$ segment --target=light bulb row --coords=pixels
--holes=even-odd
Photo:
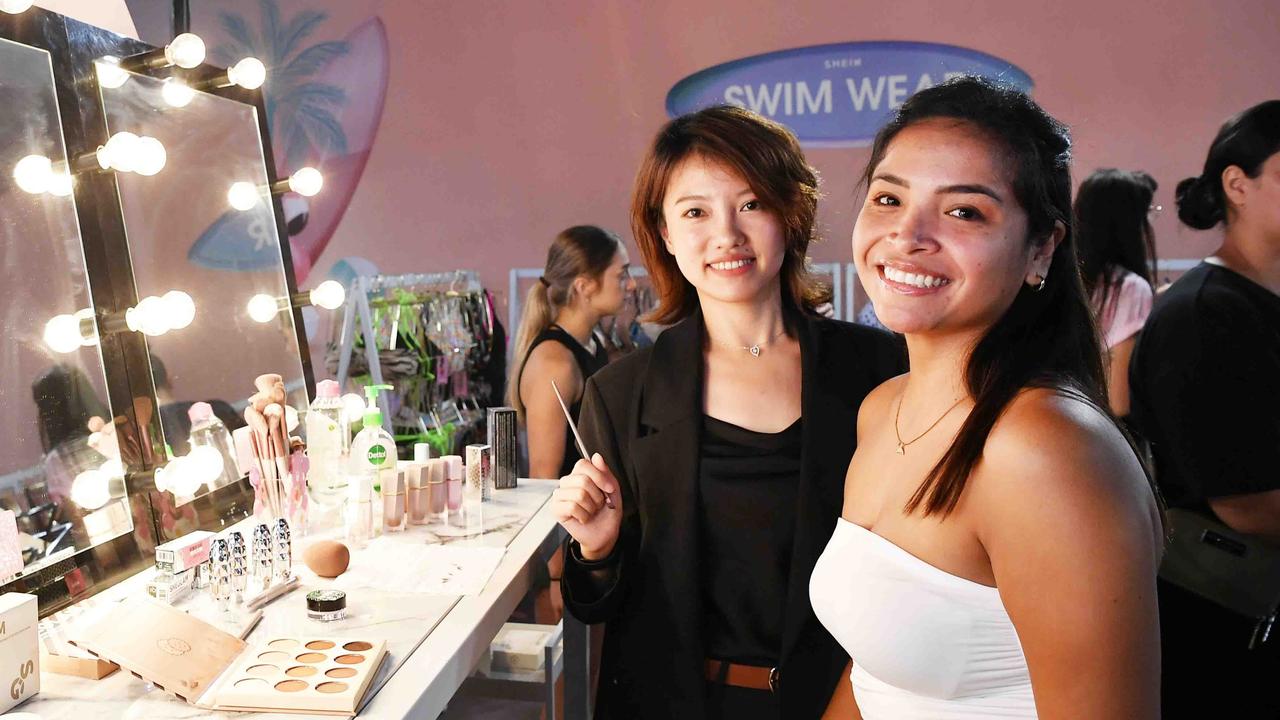
[[[232,208],[241,211],[248,211],[258,206],[267,191],[281,192],[288,190],[307,197],[312,197],[319,193],[323,185],[323,177],[319,171],[311,167],[304,167],[293,173],[288,179],[270,187],[263,187],[247,181],[239,181],[231,184],[227,193],[227,199]]]
[[[105,145],[99,146],[95,153],[97,164],[101,169],[119,172],[131,172],[146,176],[153,176],[161,171],[167,163],[167,152],[162,143],[155,138],[147,136],[139,136],[123,130],[111,136]]]
[[[247,311],[251,319],[260,323],[271,322],[279,312],[291,306],[288,298],[280,298],[267,294],[259,294],[252,297],[247,304]],[[345,301],[345,289],[341,283],[333,280],[326,280],[309,291],[305,299],[309,304],[329,310],[338,309]]]
[[[196,312],[194,301],[188,293],[177,289],[158,297],[149,296],[142,299],[137,305],[126,310],[124,314],[124,324],[130,331],[141,332],[149,336],[156,336],[187,327],[193,322]],[[99,333],[93,310],[86,308],[71,314],[59,314],[46,323],[43,334],[43,341],[53,351],[64,354],[99,343]]]
[[[139,67],[163,65],[189,69],[195,68],[204,62],[206,50],[203,40],[193,33],[182,33],[161,51],[145,54],[142,60],[134,58],[124,59],[111,55],[101,56],[96,62],[99,84],[105,88],[114,89],[122,87],[130,78],[131,70]],[[201,83],[198,88],[188,85],[177,77],[168,78],[162,89],[162,97],[171,106],[182,107],[190,102],[196,90],[208,87],[223,87],[234,85],[251,90],[263,87],[267,78],[267,68],[261,60],[252,56],[243,58],[227,69],[225,75]]]

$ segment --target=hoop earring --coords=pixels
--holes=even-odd
[[[1031,285],[1033,292],[1039,292],[1043,290],[1047,282],[1047,276],[1040,275],[1036,275],[1039,279],[1038,283]]]

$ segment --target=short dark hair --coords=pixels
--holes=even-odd
[[[1209,229],[1227,220],[1227,201],[1222,186],[1221,177],[1224,170],[1233,165],[1241,168],[1248,177],[1256,178],[1267,159],[1280,151],[1280,100],[1269,100],[1254,106],[1228,119],[1222,126],[1210,147],[1201,175],[1179,181],[1175,192],[1179,219],[1194,229]]]
[[[815,238],[815,217],[819,194],[817,173],[808,163],[795,136],[786,127],[749,110],[733,106],[714,106],[670,120],[657,134],[642,163],[636,179],[631,208],[631,226],[659,302],[648,318],[657,323],[670,324],[690,315],[697,306],[697,295],[666,248],[660,232],[663,225],[662,206],[670,179],[677,166],[688,157],[699,156],[726,165],[742,177],[770,211],[775,213],[784,227],[785,253],[780,273],[784,308],[807,313],[830,297],[824,285],[811,275],[805,262],[809,245]]]

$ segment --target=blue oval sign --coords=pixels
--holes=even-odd
[[[839,43],[778,51],[732,61],[699,71],[679,81],[667,95],[666,108],[671,118],[709,106],[726,103],[746,107],[789,126],[806,146],[853,146],[869,144],[880,127],[911,94],[958,75],[975,75],[997,79],[1029,92],[1034,85],[1027,73],[1008,62],[981,52],[949,45],[917,42],[884,41]]]

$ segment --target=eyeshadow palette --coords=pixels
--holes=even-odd
[[[224,679],[220,680],[213,707],[222,710],[270,710],[349,715],[354,715],[385,654],[385,643],[329,637],[276,637],[245,651]]]
[[[271,637],[252,647],[233,635],[166,604],[147,598],[132,598],[118,604],[90,626],[78,625],[68,630],[71,643],[99,657],[112,661],[128,672],[194,705],[219,710],[287,712],[348,716],[354,716],[386,654],[385,642],[346,637]]]

